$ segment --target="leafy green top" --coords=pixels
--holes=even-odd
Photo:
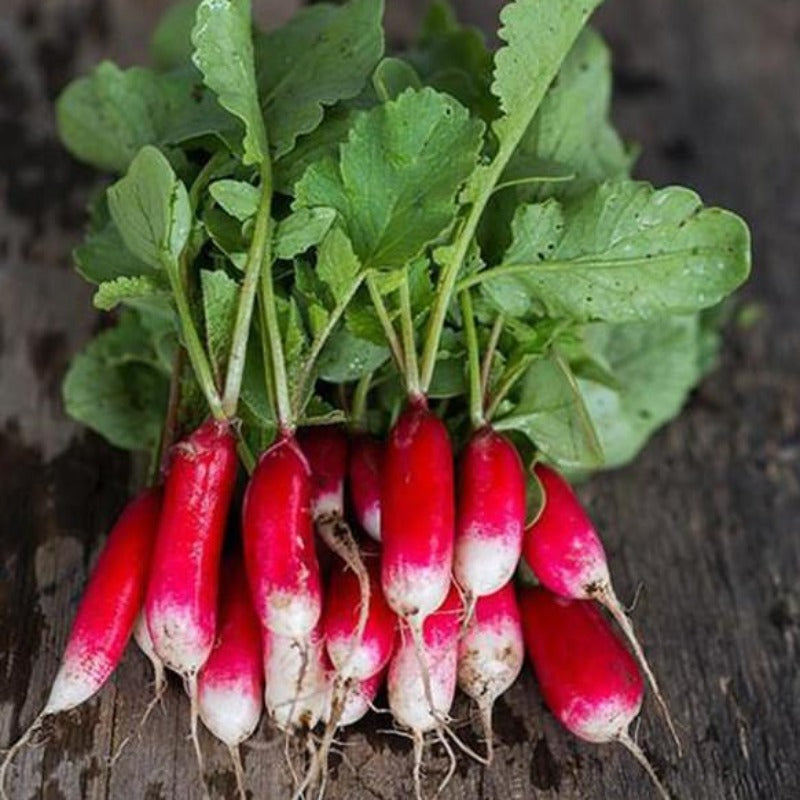
[[[274,436],[281,403],[290,402],[295,421],[317,423],[346,417],[384,432],[407,392],[423,390],[448,404],[447,420],[457,438],[467,433],[475,407],[513,437],[527,458],[536,451],[565,468],[584,472],[630,460],[656,428],[677,413],[687,393],[707,369],[716,345],[716,307],[746,279],[751,261],[746,225],[731,212],[705,207],[695,193],[677,186],[659,190],[630,178],[633,148],[625,144],[610,122],[610,58],[601,37],[585,24],[600,0],[513,0],[500,12],[500,48],[492,55],[478,31],[460,26],[444,2],[433,3],[416,43],[385,58],[381,0],[350,0],[342,5],[315,4],[269,34],[253,28],[249,0],[187,0],[171,10],[153,37],[153,67],[120,68],[106,61],[65,89],[56,108],[61,138],[76,158],[121,177],[93,202],[86,240],[74,253],[78,272],[97,286],[94,302],[103,311],[122,307],[115,323],[77,356],[63,386],[67,411],[119,446],[156,451],[169,396],[177,397],[178,427],[192,425],[209,411],[224,415],[225,373],[242,369],[235,384],[244,450],[260,451]],[[264,278],[258,314],[249,315],[259,274]]]

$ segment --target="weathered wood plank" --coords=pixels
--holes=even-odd
[[[617,77],[616,115],[624,132],[644,145],[638,173],[659,183],[680,182],[697,187],[708,200],[737,209],[752,222],[756,257],[754,278],[745,295],[766,305],[767,317],[751,331],[730,330],[722,368],[697,391],[682,418],[659,435],[633,467],[593,480],[582,492],[606,535],[619,591],[629,597],[640,580],[647,586],[635,616],[683,730],[687,756],[678,764],[651,707],[639,731],[643,742],[678,798],[792,798],[800,796],[800,671],[797,666],[800,625],[800,545],[795,528],[800,517],[800,274],[794,262],[800,245],[800,195],[795,186],[800,169],[800,6],[772,0],[732,3],[716,0],[609,1],[598,18],[614,49]],[[34,717],[48,690],[89,563],[128,489],[127,460],[63,419],[57,389],[67,359],[96,324],[85,286],[66,269],[94,177],[63,155],[54,138],[51,104],[57,90],[73,75],[103,55],[131,63],[140,56],[148,29],[167,0],[54,0],[7,0],[0,28],[0,568],[0,739],[4,744]],[[13,798],[200,798],[197,771],[185,736],[187,706],[177,686],[110,769],[106,761],[135,729],[150,692],[147,663],[131,650],[110,686],[93,702],[49,726],[47,744],[19,755],[12,777]],[[635,798],[651,796],[647,782],[625,754],[572,741],[544,711],[528,673],[498,705],[498,761],[490,773],[464,763],[445,796],[453,798]],[[377,733],[389,721],[377,717],[345,737],[344,757],[331,768],[330,798],[398,798],[410,795],[409,744]],[[255,797],[283,797],[289,785],[281,738],[264,727],[254,746],[244,748],[248,783]],[[204,735],[214,797],[231,797],[232,779],[225,751]],[[388,4],[393,31],[407,36],[425,3]],[[491,27],[499,3],[457,2],[472,20]],[[294,2],[260,3],[261,18],[287,17]],[[428,764],[432,785],[446,765],[435,749]]]

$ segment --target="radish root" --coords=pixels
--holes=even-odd
[[[442,716],[435,706],[430,679],[430,675],[428,663],[426,655],[422,625],[423,622],[417,617],[406,617],[406,622],[411,633],[415,654],[420,670],[424,694],[429,710],[431,714],[437,722],[443,722]]]
[[[17,753],[25,746],[40,729],[44,721],[51,714],[41,711],[26,730],[7,750],[0,767],[0,797],[3,800],[10,800],[5,788],[6,777],[8,769]]]
[[[193,673],[185,677],[186,688],[190,701],[190,736],[194,749],[204,793],[205,798],[209,797],[208,789],[205,782],[205,774],[204,759],[199,739],[198,723],[199,715],[198,686],[197,675]]]
[[[486,744],[486,750],[485,763],[487,766],[491,764],[493,759],[493,703],[482,703],[478,705],[481,724]]]
[[[234,771],[237,790],[240,800],[246,800],[246,794],[244,780],[244,770],[240,750],[238,745],[229,745],[228,748]]]
[[[645,770],[653,783],[659,794],[663,800],[671,800],[670,796],[666,789],[657,776],[652,765],[638,744],[636,744],[630,736],[626,730],[616,738],[634,757]]]
[[[662,715],[676,746],[679,756],[682,756],[682,745],[673,722],[669,709],[646,657],[635,633],[632,622],[625,612],[611,585],[605,585],[593,593],[596,600],[602,604],[611,614],[625,635],[631,646],[637,659],[649,682]]]
[[[415,794],[416,800],[423,800],[422,789],[422,761],[424,746],[424,741],[423,734],[418,731],[414,731],[413,736],[413,754],[414,760],[413,775]]]

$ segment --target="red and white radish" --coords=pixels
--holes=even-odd
[[[644,684],[635,660],[592,601],[564,599],[541,587],[521,589],[520,606],[525,647],[534,669],[541,693],[547,705],[559,721],[577,737],[593,743],[619,742],[629,750],[643,766],[663,797],[669,797],[642,751],[629,735],[628,728],[640,711],[644,694]]]
[[[407,624],[401,622],[398,643],[389,666],[388,679],[388,696],[390,708],[396,721],[411,731],[414,743],[414,781],[417,797],[421,797],[421,764],[425,733],[434,730],[450,755],[452,766],[440,789],[450,780],[455,764],[453,753],[444,735],[446,722],[456,691],[459,630],[463,613],[463,603],[455,586],[451,585],[445,600],[438,610],[427,616],[422,627],[422,641],[423,649],[421,654]]]
[[[219,606],[217,643],[198,675],[198,696],[200,718],[212,734],[227,745],[233,762],[239,796],[244,800],[245,794],[239,745],[253,733],[257,726],[262,712],[264,678],[260,627],[251,603],[244,564],[239,556],[224,564]]]
[[[311,474],[308,462],[294,438],[285,435],[263,453],[250,479],[244,499],[242,528],[245,558],[254,608],[262,626],[280,636],[303,640],[311,634],[319,620],[322,604],[319,566],[315,549],[311,511]]]
[[[166,665],[184,678],[191,703],[191,733],[202,772],[202,757],[197,736],[197,674],[209,656],[215,641],[219,574],[221,550],[237,471],[235,436],[229,423],[209,419],[189,436],[171,447],[163,502],[145,603],[146,620],[155,652]]]
[[[540,463],[533,468],[542,488],[544,504],[538,517],[526,531],[523,546],[525,558],[539,581],[551,591],[565,598],[597,600],[608,609],[625,634],[650,684],[668,727],[680,753],[681,745],[666,703],[629,619],[617,597],[612,585],[605,550],[592,522],[568,482],[554,469]]]
[[[453,571],[455,579],[467,596],[468,606],[477,598],[497,591],[511,580],[520,558],[526,514],[526,489],[524,469],[517,450],[509,440],[486,425],[472,435],[461,456],[458,477],[458,507]]]
[[[423,620],[442,605],[449,591],[453,552],[455,505],[452,450],[447,429],[439,418],[429,411],[422,400],[411,400],[392,429],[386,446],[381,487],[382,588],[390,607],[413,627],[421,625]]]
[[[354,681],[346,696],[341,710],[338,714],[336,722],[337,727],[341,728],[354,724],[363,718],[372,707],[375,699],[386,678],[387,667],[368,678]],[[328,705],[324,717],[326,723],[332,720],[332,707]]]
[[[365,680],[380,672],[388,663],[395,645],[397,626],[397,618],[383,596],[379,582],[380,568],[378,553],[367,553],[365,557],[371,588],[366,620],[362,636],[358,636],[361,596],[358,578],[342,563],[332,572],[326,593],[326,603],[323,618],[323,624],[327,652],[336,671],[343,679]]]
[[[381,541],[381,478],[384,455],[384,444],[380,439],[364,434],[358,434],[351,440],[348,475],[350,498],[355,517],[362,529],[375,541]]]
[[[309,462],[312,479],[311,508],[317,532],[327,547],[341,559],[357,578],[359,595],[352,606],[359,612],[353,635],[353,650],[357,650],[363,637],[370,605],[371,588],[369,575],[352,532],[344,519],[344,487],[347,468],[348,443],[345,429],[339,426],[321,426],[302,429],[298,435],[298,441]],[[339,663],[336,669],[344,669],[344,663]],[[333,563],[332,570],[337,572],[337,566]]]
[[[165,665],[156,653],[147,624],[143,608],[137,618],[134,628],[133,637],[138,647],[147,658],[152,666],[154,681],[154,695],[143,714],[140,727],[144,725],[152,710],[161,700],[167,688]]]
[[[458,657],[458,684],[462,691],[475,701],[479,709],[487,743],[487,760],[491,761],[493,753],[492,709],[497,698],[510,688],[520,673],[524,658],[524,649],[519,610],[513,585],[509,583],[493,594],[478,597],[472,615],[459,642]]]
[[[13,757],[38,729],[45,718],[74,708],[92,697],[104,684],[118,664],[132,633],[144,596],[162,504],[161,489],[151,487],[128,503],[112,529],[89,579],[78,607],[67,642],[64,655],[45,706],[28,729],[9,749],[0,768],[0,793],[5,798],[5,775]]]

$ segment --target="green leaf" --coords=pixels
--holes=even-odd
[[[107,311],[111,310],[121,303],[126,303],[135,305],[135,301],[145,301],[156,304],[168,309],[170,296],[164,284],[147,275],[129,277],[120,277],[100,284],[93,298],[93,304],[98,309]]]
[[[336,304],[341,302],[347,295],[351,289],[354,281],[361,271],[361,265],[353,250],[351,243],[345,234],[339,228],[334,228],[327,235],[319,247],[316,272],[317,276],[328,286]]]
[[[398,99],[375,108],[357,118],[346,143],[341,146],[339,161],[326,160],[311,166],[296,186],[296,207],[326,206],[337,209],[356,253],[366,268],[400,266],[416,256],[452,222],[457,211],[456,196],[459,187],[475,167],[480,146],[483,126],[453,99],[429,89],[418,92],[406,91]]]
[[[158,441],[168,393],[168,376],[157,368],[158,359],[149,342],[149,335],[132,314],[122,316],[118,326],[102,333],[87,345],[85,349],[75,357],[64,380],[63,395],[67,414],[98,433],[115,446],[131,450],[151,451]]]
[[[317,371],[320,379],[333,383],[344,383],[354,381],[375,370],[389,359],[389,351],[385,346],[356,336],[345,327],[341,327],[331,335],[321,353],[317,363]]]
[[[162,267],[166,262],[176,263],[187,241],[191,225],[192,214],[186,189],[178,179],[166,158],[155,147],[145,146],[135,157],[126,175],[108,189],[109,211],[127,247],[134,255],[154,268]]]
[[[618,386],[611,388],[598,382],[581,378],[577,382],[603,448],[606,466],[611,467],[626,463],[636,455],[654,431],[678,414],[690,390],[701,376],[698,358],[700,330],[696,316],[671,318],[652,323],[632,323],[617,325],[598,323],[587,326],[584,338],[589,352],[609,365]]]
[[[656,191],[648,184],[629,181],[610,182],[559,209],[554,201],[520,208],[513,223],[514,238],[502,268],[497,271],[502,287],[487,287],[498,306],[513,313],[544,310],[547,316],[618,322],[652,319],[671,314],[685,314],[714,305],[745,281],[750,269],[750,242],[748,228],[738,216],[718,208],[704,208],[698,196],[690,190],[674,187]]]
[[[155,270],[149,264],[138,258],[128,250],[115,224],[110,219],[101,229],[89,233],[83,243],[76,248],[73,254],[77,271],[88,281],[98,284],[121,277],[132,277],[142,275],[155,275]]]
[[[492,56],[486,45],[482,31],[474,27],[460,26],[447,2],[432,2],[424,21],[419,40],[405,56],[427,85],[450,95],[488,122],[498,116],[498,104],[490,89],[492,78]]]
[[[372,79],[373,88],[381,102],[395,99],[407,89],[419,90],[423,87],[420,79],[413,67],[407,62],[399,58],[393,57],[388,57],[381,60],[373,72]]]
[[[204,81],[216,94],[221,106],[241,120],[245,127],[243,160],[245,164],[260,164],[268,156],[266,135],[257,92],[251,24],[251,0],[202,0],[197,10],[196,23],[191,36],[194,47],[193,61],[203,74]]]
[[[554,352],[548,356],[536,360],[527,371],[521,382],[513,411],[492,422],[498,430],[516,430],[528,437],[544,455],[564,468],[595,468],[603,463],[603,451],[575,379],[566,363]]]
[[[633,159],[609,120],[611,85],[610,55],[607,48],[599,35],[590,29],[585,29],[578,38],[546,95],[503,175],[503,181],[550,173],[557,164],[564,171],[575,176],[572,181],[531,184],[518,189],[520,196],[530,200],[552,195],[560,197],[572,196],[608,179],[627,176]]]
[[[150,51],[152,59],[157,68],[165,71],[182,65],[190,61],[192,53],[191,32],[195,22],[198,0],[184,0],[176,3],[167,9],[160,20],[156,29],[151,38]]]
[[[301,208],[276,224],[274,231],[273,250],[274,258],[289,260],[321,242],[330,228],[336,216],[335,210],[322,207],[317,208]]]
[[[352,0],[339,7],[327,4],[316,5],[302,10],[282,28],[258,37],[256,41],[256,57],[261,102],[275,157],[279,158],[293,149],[296,137],[314,130],[323,119],[323,107],[356,96],[361,90],[383,52],[382,0]]]
[[[200,270],[205,325],[206,343],[217,383],[221,383],[231,346],[240,290],[238,283],[221,270]]]
[[[260,199],[260,192],[258,188],[246,182],[229,179],[217,180],[209,186],[209,191],[214,200],[229,214],[242,222],[256,215]]]
[[[69,84],[56,101],[56,118],[60,137],[66,148],[78,159],[108,171],[123,173],[142,146],[160,142],[163,125],[172,112],[171,97],[162,90],[159,76],[149,70],[137,67],[124,71],[110,62],[101,62],[89,76],[76,80]]]
[[[339,145],[346,140],[355,115],[350,110],[337,106],[328,110],[321,124],[312,132],[297,139],[294,148],[275,164],[274,179],[276,190],[287,195],[294,195],[294,186],[310,165],[327,157],[334,158],[338,152]]]

